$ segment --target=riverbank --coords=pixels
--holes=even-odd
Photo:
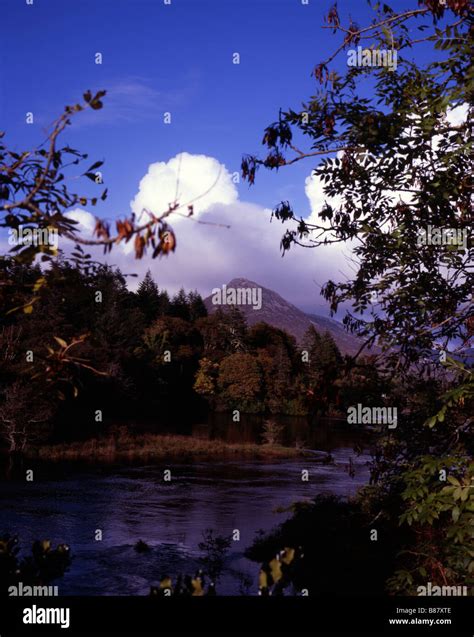
[[[286,447],[279,445],[261,445],[249,443],[229,443],[216,439],[212,440],[197,438],[190,436],[143,434],[134,436],[128,435],[122,435],[118,437],[96,438],[84,441],[60,444],[39,446],[31,449],[27,455],[32,458],[55,461],[71,460],[112,462],[118,460],[159,460],[163,459],[204,458],[285,458],[300,457],[307,454],[304,450],[294,447]]]

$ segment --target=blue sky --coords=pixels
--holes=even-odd
[[[33,0],[33,6],[21,0],[2,0],[2,39],[0,46],[0,128],[7,131],[7,143],[18,150],[32,147],[43,139],[48,124],[69,104],[79,100],[85,90],[107,89],[103,111],[78,114],[63,140],[88,154],[92,161],[105,160],[103,175],[110,197],[94,212],[109,219],[129,212],[141,180],[154,162],[167,162],[181,152],[214,158],[231,173],[239,170],[242,153],[260,153],[263,128],[277,118],[278,108],[297,107],[316,90],[311,70],[334,49],[339,38],[320,28],[330,5],[326,0],[310,0],[307,6],[299,0],[171,0],[171,6],[159,0]],[[255,186],[250,189],[246,183],[236,185],[238,200],[268,209],[287,197],[304,216],[311,212],[304,183],[313,166],[302,162],[277,173],[260,172]],[[173,279],[173,270],[167,263],[164,281],[171,287],[197,285],[205,294],[219,265],[210,262],[208,277],[187,280],[182,272]],[[370,14],[365,0],[347,0],[337,3],[342,17],[350,14],[357,23],[368,23]],[[278,280],[258,281],[285,294],[286,290],[300,306],[308,296],[307,287],[300,296],[288,281],[278,290]],[[252,268],[233,260],[234,275],[252,278]],[[413,8],[417,2],[398,0],[391,3],[396,9]],[[343,53],[332,67],[344,71],[347,59]],[[25,124],[25,113],[34,112],[34,125]],[[171,112],[172,124],[163,124],[163,112]],[[240,65],[232,64],[232,54],[240,53]],[[97,51],[103,55],[102,65],[94,64]],[[158,273],[162,262],[152,262],[152,271]],[[313,281],[318,272],[304,272],[309,281]],[[323,304],[315,292],[314,303],[320,308]],[[317,309],[310,300],[307,309]],[[275,259],[279,258],[276,239]],[[302,275],[294,270],[292,278]],[[136,271],[143,273],[143,263]]]

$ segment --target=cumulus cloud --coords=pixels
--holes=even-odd
[[[464,103],[454,108],[448,109],[446,116],[448,122],[453,126],[457,126],[465,122],[467,118],[469,109],[469,103]]]
[[[65,216],[77,222],[76,229],[81,233],[89,237],[92,235],[95,225],[95,219],[93,215],[89,212],[83,209],[79,208],[75,208],[75,209],[68,211]]]
[[[342,202],[342,198],[340,196],[330,197],[324,194],[324,182],[313,171],[305,180],[305,193],[309,201],[311,211],[309,217],[305,220],[309,223],[313,223],[317,222],[320,225],[324,225],[319,218],[319,213],[325,204],[326,203],[338,209]],[[338,153],[337,156],[340,157],[343,153]]]
[[[149,267],[159,285],[174,293],[181,287],[188,289],[197,289],[204,295],[209,294],[214,287],[218,287],[236,277],[244,277],[273,289],[298,306],[326,312],[326,306],[319,293],[321,284],[332,276],[340,277],[338,269],[345,268],[340,251],[333,246],[318,250],[292,249],[281,258],[280,242],[284,229],[281,223],[271,219],[271,211],[251,203],[238,201],[230,204],[214,204],[199,217],[205,224],[185,218],[176,227],[178,244],[176,252],[171,256],[153,261],[146,259],[132,264],[131,255],[123,266],[143,275]],[[112,253],[111,258],[122,267],[120,255]],[[212,222],[230,225],[229,229],[212,225]]]
[[[332,198],[324,195],[324,183],[314,172],[305,179],[305,191],[310,203],[311,212],[309,216],[306,220],[310,223],[317,221],[319,225],[324,225],[318,217],[318,213],[326,202],[336,208],[340,206],[342,202],[342,198],[338,196]],[[452,126],[457,126],[465,122],[468,117],[469,108],[469,104],[464,103],[454,108],[449,108],[446,113],[446,122]],[[413,193],[403,191],[394,189],[396,190],[384,190],[383,194],[391,199],[392,205],[401,200],[408,204],[412,203],[414,199]],[[443,136],[438,135],[433,137],[432,147],[436,151]],[[413,166],[428,165],[430,160],[423,161],[416,159]],[[420,117],[414,113],[411,118],[414,123],[420,123]],[[404,132],[404,136],[408,138],[412,136],[412,131],[408,127]],[[342,157],[343,152],[337,152],[337,158]],[[414,146],[415,142],[409,141],[409,145]]]
[[[213,157],[183,153],[167,161],[152,164],[140,182],[138,191],[131,203],[132,210],[138,215],[145,208],[157,213],[167,209],[169,203],[175,200],[177,178],[179,173],[178,202],[194,201],[194,215],[190,218],[171,215],[169,221],[177,233],[177,251],[168,257],[152,260],[149,254],[139,261],[134,259],[132,242],[117,245],[105,258],[101,248],[89,250],[94,257],[119,267],[124,272],[139,274],[130,284],[133,289],[149,267],[160,287],[175,293],[181,287],[198,290],[206,296],[212,289],[236,277],[245,277],[273,289],[292,302],[305,309],[327,313],[327,306],[319,293],[321,285],[329,278],[340,278],[342,270],[346,269],[340,246],[331,246],[315,250],[294,247],[281,258],[280,242],[286,227],[274,219],[271,223],[271,211],[258,205],[239,200],[236,186],[226,168]],[[67,215],[79,222],[79,230],[86,236],[91,236],[95,224],[94,215],[78,207]],[[315,207],[319,195],[307,179],[307,193]]]
[[[181,288],[198,290],[204,295],[210,294],[212,289],[236,277],[245,277],[275,290],[290,301],[304,309],[327,314],[327,306],[319,293],[321,285],[330,278],[339,281],[353,276],[354,265],[350,260],[350,246],[337,244],[312,250],[294,247],[281,258],[280,243],[285,227],[275,219],[270,223],[271,211],[261,206],[239,200],[236,186],[227,168],[213,157],[182,153],[166,161],[152,163],[139,183],[138,190],[130,205],[132,210],[139,216],[144,208],[158,214],[168,209],[169,204],[176,200],[182,203],[194,202],[194,215],[190,218],[171,215],[169,221],[177,233],[177,251],[167,258],[151,260],[149,253],[140,262],[134,259],[132,242],[115,246],[111,253],[104,257],[101,248],[89,250],[97,260],[102,260],[120,268],[124,273],[138,273],[138,279],[130,279],[133,289],[149,267],[161,288],[167,288],[172,295]],[[310,204],[310,213],[306,220],[313,223],[325,202],[337,207],[341,205],[341,197],[331,198],[325,195],[323,181],[312,172],[305,180],[305,192]],[[81,208],[76,208],[67,214],[78,222],[83,236],[91,236],[95,223],[94,215]],[[447,113],[447,120],[454,125],[466,120],[468,106],[462,105]],[[389,192],[397,199],[411,193]],[[227,229],[216,224],[228,224],[231,228]]]
[[[214,158],[203,155],[194,155],[184,152],[166,162],[157,162],[150,165],[146,175],[141,179],[138,192],[130,204],[132,209],[138,216],[144,208],[156,214],[160,214],[168,209],[169,204],[176,200],[183,204],[194,202],[194,214],[198,215],[216,203],[227,204],[235,202],[238,196],[236,187],[228,170]]]

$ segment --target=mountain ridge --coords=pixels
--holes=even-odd
[[[316,314],[307,313],[285,299],[275,291],[243,277],[237,277],[220,287],[213,288],[211,295],[205,298],[204,302],[209,313],[216,311],[221,305],[235,305],[241,310],[246,319],[249,327],[259,322],[265,322],[279,329],[283,329],[294,336],[300,345],[306,331],[312,325],[322,334],[327,331],[331,334],[342,353],[354,355],[361,348],[362,340],[346,331],[342,323],[333,319]],[[258,290],[261,290],[261,307],[258,309]],[[241,292],[233,294],[232,290]]]

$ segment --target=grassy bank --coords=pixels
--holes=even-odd
[[[120,460],[155,460],[175,458],[218,458],[222,457],[263,458],[284,458],[300,456],[304,454],[302,450],[295,448],[276,445],[265,445],[234,443],[228,443],[218,440],[210,440],[195,438],[189,436],[144,434],[135,436],[123,435],[119,437],[96,438],[85,441],[63,444],[39,446],[31,450],[29,456],[47,460],[115,461]]]

